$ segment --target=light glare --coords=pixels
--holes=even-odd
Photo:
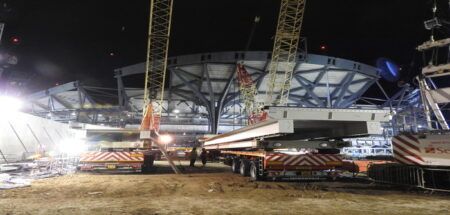
[[[63,153],[70,155],[79,155],[84,152],[87,151],[87,147],[84,141],[78,139],[72,138],[67,139],[63,140],[59,146],[59,150],[62,154]]]
[[[4,113],[14,112],[19,111],[22,107],[23,102],[16,98],[5,96],[0,96],[0,111]]]
[[[160,143],[164,144],[168,144],[168,143],[172,142],[173,139],[172,136],[168,135],[160,135],[158,138]]]

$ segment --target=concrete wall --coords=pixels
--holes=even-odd
[[[48,152],[56,150],[58,145],[64,140],[74,136],[74,131],[68,127],[69,125],[57,122],[23,113],[2,113],[0,116],[0,163],[5,163],[5,159],[9,162],[13,162],[21,160],[36,153],[40,150],[44,150]]]

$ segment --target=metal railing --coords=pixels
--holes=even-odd
[[[368,177],[374,181],[380,183],[399,185],[420,188],[435,191],[450,192],[450,169],[446,168],[431,168],[416,166],[410,166],[398,164],[377,164],[369,166]]]
[[[369,166],[368,177],[375,181],[375,182],[391,184],[409,186],[421,188],[425,188],[424,172],[422,168],[414,166],[408,166],[396,164],[380,164],[376,165]]]

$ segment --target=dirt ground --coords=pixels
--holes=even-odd
[[[79,173],[56,178],[43,179],[34,182],[31,187],[0,191],[0,215],[39,214],[45,215],[62,214],[170,214],[366,214],[450,214],[450,196],[441,194],[427,194],[422,191],[414,191],[359,182],[316,182],[312,183],[300,182],[251,182],[246,178],[228,172],[228,167],[218,164],[210,164],[209,168],[184,169],[185,175],[172,175],[166,166],[159,168],[157,173],[152,175],[130,174],[95,174]]]

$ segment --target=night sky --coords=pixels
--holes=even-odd
[[[19,64],[13,69],[33,78],[28,87],[32,90],[39,90],[77,79],[88,85],[116,87],[112,69],[144,61],[146,54],[149,0],[16,0],[0,1],[3,6],[0,17],[6,24],[2,48],[19,56]],[[406,77],[418,71],[408,69],[411,62],[422,64],[414,48],[428,38],[430,33],[423,28],[423,21],[431,17],[431,0],[308,0],[302,33],[308,40],[308,49],[309,53],[324,54],[340,57],[373,65],[378,57],[389,57],[404,67],[403,72]],[[249,50],[258,50],[271,51],[280,1],[276,0],[174,0],[174,12],[169,56],[206,52],[243,50],[245,46],[255,15],[259,15],[261,20]],[[441,14],[448,14],[447,1],[441,0]],[[21,40],[20,44],[14,45],[9,41],[12,36],[18,36]],[[318,48],[323,44],[329,47],[325,53]],[[395,89],[396,84],[383,83],[389,88]]]

